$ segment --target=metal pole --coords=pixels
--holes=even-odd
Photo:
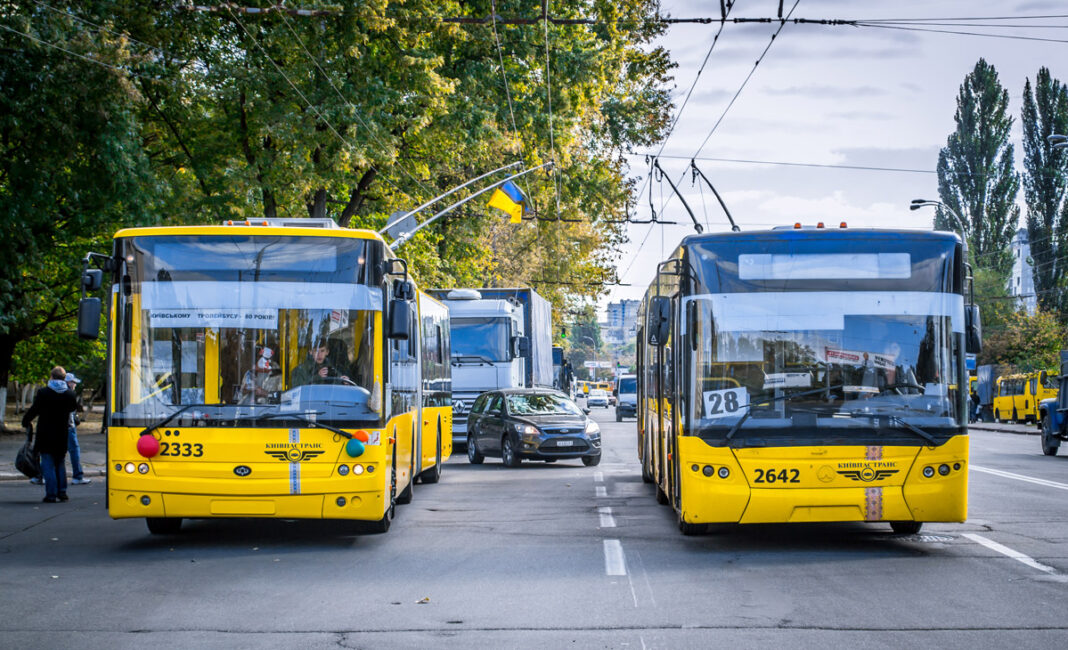
[[[654,158],[654,167],[660,171],[662,178],[666,179],[669,185],[679,198],[689,214],[694,224],[695,229],[698,234],[703,233],[703,228],[696,218],[692,210],[682,195],[671,180],[669,176],[665,173],[659,165],[658,159]]]
[[[521,164],[522,162],[518,161],[486,173],[468,181],[452,189],[445,193],[431,199],[425,203],[410,211],[404,214],[378,231],[381,234],[385,233],[389,228],[441,199],[446,197],[467,186],[495,173],[506,170]]]
[[[691,167],[695,175],[699,175],[706,183],[710,188],[724,211],[731,225],[732,231],[738,232],[741,229],[735,223],[731,214],[725,203],[718,192],[707,177],[703,173],[696,165],[694,160],[691,158]]]
[[[390,249],[395,250],[408,241],[420,230],[454,209],[461,206],[471,200],[484,193],[501,185],[506,182],[546,167],[552,167],[554,164],[553,160],[523,171],[500,180],[447,207],[430,218],[419,224],[415,229],[410,232],[402,234],[399,238],[390,244]]]

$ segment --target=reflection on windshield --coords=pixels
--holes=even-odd
[[[833,302],[810,302],[815,306],[793,311],[784,307],[782,294],[749,294],[726,310],[727,302],[698,296],[687,303],[687,310],[695,312],[689,322],[698,329],[690,339],[698,343],[692,368],[697,397],[690,414],[702,426],[731,428],[741,421],[741,428],[788,429],[792,427],[856,427],[849,415],[883,415],[921,426],[950,426],[959,425],[956,352],[962,326],[956,303],[961,296],[912,297],[914,314],[899,304],[878,314],[870,292],[836,292]]]
[[[508,395],[508,409],[511,415],[548,415],[552,414],[571,415],[582,415],[581,411],[572,401],[561,396],[549,394],[533,394],[529,395]]]
[[[452,354],[453,358],[467,356],[480,358],[492,362],[509,361],[508,348],[510,333],[510,322],[508,318],[490,317],[467,317],[463,318],[453,318],[450,322]]]

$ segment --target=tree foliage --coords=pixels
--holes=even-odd
[[[1009,315],[1005,326],[992,332],[984,340],[983,363],[1008,364],[1024,372],[1059,368],[1059,353],[1064,346],[1068,330],[1058,320],[1054,313],[1039,308],[1033,316],[1024,311],[1014,312]]]
[[[1062,259],[1068,250],[1068,203],[1065,199],[1068,188],[1068,152],[1062,149],[1054,149],[1047,139],[1050,134],[1068,134],[1068,90],[1062,82],[1052,78],[1048,69],[1042,66],[1037,74],[1033,90],[1029,79],[1025,81],[1022,118],[1024,158],[1023,184],[1027,210],[1026,221],[1033,267],[1034,283],[1039,305],[1060,315],[1061,321],[1065,320],[1068,301],[1061,294],[1068,260]]]
[[[1011,268],[1009,246],[1019,219],[1019,208],[1015,202],[1019,187],[1019,177],[1014,170],[1013,147],[1009,140],[1013,119],[1008,113],[1009,93],[1000,85],[996,69],[981,58],[965,79],[959,90],[955,115],[956,129],[948,138],[946,146],[940,151],[937,167],[940,201],[963,219],[972,254],[978,265],[997,270],[1005,279]],[[936,216],[935,227],[944,230],[959,231],[955,221],[940,208]]]

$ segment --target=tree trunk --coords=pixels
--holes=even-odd
[[[325,188],[319,188],[313,195],[311,200],[308,204],[309,218],[326,218],[326,207],[328,194]]]
[[[370,168],[361,177],[356,188],[351,191],[349,200],[338,219],[338,224],[342,227],[348,227],[353,217],[365,201],[367,189],[375,178],[378,171],[374,168]]]
[[[7,395],[7,388],[10,376],[11,363],[15,346],[19,340],[10,333],[5,334],[0,334],[0,396],[2,396],[0,403],[3,407],[2,415],[6,415]],[[0,416],[0,431],[8,431],[4,422],[4,418]]]

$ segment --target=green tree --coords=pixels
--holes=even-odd
[[[1067,261],[1063,259],[1068,241],[1068,204],[1065,200],[1068,183],[1068,154],[1063,150],[1053,148],[1047,139],[1050,134],[1068,134],[1068,90],[1062,82],[1052,78],[1048,69],[1042,66],[1037,74],[1033,92],[1030,80],[1025,81],[1022,118],[1024,158],[1023,184],[1027,209],[1026,221],[1033,267],[1034,282],[1039,305],[1058,314],[1063,322],[1066,317],[1066,301],[1059,290],[1063,283]]]
[[[117,227],[145,220],[154,185],[142,147],[137,112],[138,93],[123,70],[133,59],[122,40],[106,34],[85,32],[72,18],[34,5],[15,7],[0,18],[0,112],[0,219],[5,235],[0,242],[0,358],[0,396],[5,401],[15,347],[72,316],[76,308],[82,257],[88,249],[105,246],[103,239]],[[53,352],[57,362],[70,353],[61,344]]]
[[[1033,316],[1023,311],[1013,312],[1009,317],[1005,326],[991,333],[984,341],[984,354],[988,363],[1008,364],[1024,372],[1059,368],[1059,352],[1063,348],[1068,331],[1058,320],[1054,313],[1039,308]]]
[[[940,151],[937,168],[940,197],[943,203],[963,219],[970,245],[970,249],[977,266],[995,269],[1006,279],[1011,268],[1009,246],[1019,220],[1019,208],[1015,202],[1019,187],[1019,178],[1013,167],[1013,146],[1009,140],[1013,119],[1008,113],[1009,94],[1000,84],[996,69],[981,58],[960,87],[955,115],[956,129],[948,138],[946,146]],[[959,230],[951,217],[939,210],[935,219],[935,228],[954,231]]]

